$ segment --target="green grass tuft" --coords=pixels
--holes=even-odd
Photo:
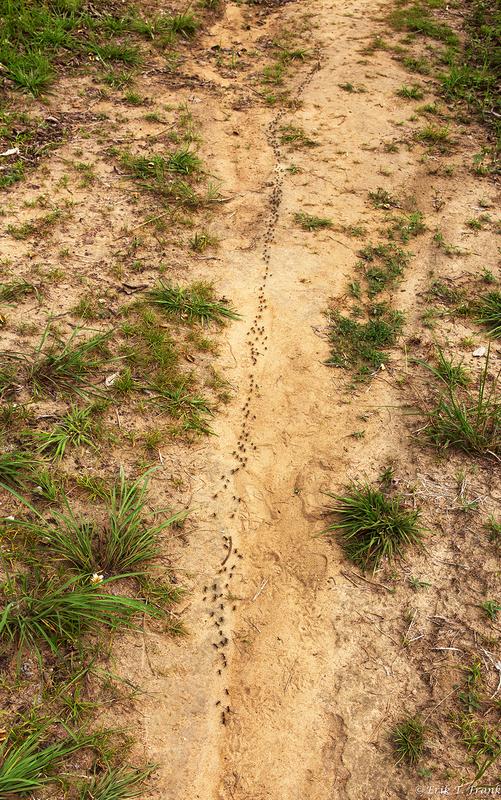
[[[139,614],[160,616],[159,610],[141,601],[103,591],[109,588],[112,579],[102,582],[99,589],[89,581],[83,583],[80,576],[74,577],[62,584],[55,577],[32,579],[23,574],[10,579],[3,591],[3,610],[0,616],[0,638],[16,643],[19,651],[29,648],[39,653],[41,644],[47,646],[53,654],[58,654],[67,646],[79,646],[84,635],[102,626],[112,630],[122,627],[131,627],[133,616]]]
[[[7,738],[0,747],[0,796],[6,798],[31,795],[39,790],[46,784],[53,780],[52,776],[55,768],[61,760],[73,753],[95,742],[96,736],[73,735],[55,742],[51,740],[46,729],[42,727],[33,732],[28,736],[20,741]]]
[[[66,497],[62,496],[63,512],[52,510],[51,521],[47,521],[28,504],[37,517],[35,522],[20,521],[16,524],[44,542],[58,558],[62,559],[84,574],[99,573],[119,575],[134,572],[153,560],[159,553],[160,533],[186,518],[187,512],[180,512],[156,523],[146,523],[144,519],[147,502],[148,474],[134,481],[128,481],[121,470],[119,481],[111,490],[107,499],[106,520],[101,525],[73,511]]]
[[[49,453],[55,461],[63,458],[68,447],[78,447],[83,446],[95,448],[93,436],[95,428],[92,418],[95,409],[91,406],[83,408],[72,406],[69,411],[65,414],[58,425],[49,432],[41,431],[35,434],[39,442],[39,450],[43,453]]]
[[[332,220],[312,215],[302,212],[298,212],[293,215],[296,222],[304,230],[312,232],[324,228],[331,228],[333,224]]]
[[[337,503],[330,510],[337,515],[338,521],[331,524],[325,532],[335,532],[338,536],[346,556],[364,571],[370,568],[375,571],[384,559],[390,561],[403,553],[407,546],[422,544],[422,530],[419,524],[420,511],[407,509],[401,496],[388,496],[379,489],[371,486],[354,484],[347,496],[331,495]]]
[[[82,396],[100,393],[90,381],[90,374],[96,371],[103,363],[103,353],[112,332],[97,334],[83,341],[79,340],[82,330],[76,327],[66,340],[52,330],[49,323],[38,344],[31,354],[6,352],[2,353],[5,361],[10,362],[10,368],[15,374],[17,382],[27,387],[35,397],[51,395],[75,393]]]
[[[490,455],[497,458],[501,452],[501,405],[497,391],[498,377],[493,380],[489,389],[488,369],[489,368],[489,353],[477,389],[462,389],[449,381],[443,393],[439,395],[436,405],[428,412],[428,420],[425,430],[429,438],[435,445],[444,449],[454,448],[479,455]]]
[[[205,324],[211,321],[221,324],[228,319],[238,319],[239,316],[234,309],[230,307],[225,299],[216,300],[213,285],[205,282],[199,282],[185,288],[171,284],[161,283],[149,292],[150,301],[159,306],[168,314],[177,316],[181,320],[189,323],[198,322]]]
[[[392,738],[396,753],[398,757],[398,763],[405,761],[413,766],[420,758],[423,752],[424,746],[425,729],[423,724],[419,717],[412,717],[401,722],[394,729]]]
[[[35,460],[32,454],[23,451],[15,450],[10,451],[6,451],[0,454],[0,482],[10,487],[20,487],[24,485],[28,475],[36,464]]]
[[[477,312],[476,322],[487,327],[491,336],[496,339],[501,338],[501,292],[497,291],[493,291],[481,296],[476,303],[476,314]]]
[[[395,345],[398,337],[402,330],[404,318],[401,312],[391,310],[384,304],[375,304],[369,307],[369,319],[363,323],[343,315],[336,311],[330,313],[329,338],[331,346],[331,354],[326,363],[332,366],[352,369],[358,379],[362,380],[367,378],[387,362],[388,357],[384,350]]]
[[[77,800],[125,800],[129,798],[137,798],[144,794],[144,790],[141,786],[154,770],[152,766],[141,770],[128,767],[109,767],[106,771],[93,778],[87,785],[82,787]]]

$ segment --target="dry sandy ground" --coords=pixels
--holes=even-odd
[[[458,676],[458,662],[439,659],[433,647],[451,644],[442,618],[457,626],[454,637],[468,653],[477,634],[494,634],[475,607],[497,570],[492,552],[479,553],[467,534],[477,523],[458,509],[455,477],[465,462],[458,456],[441,461],[418,446],[410,433],[416,420],[403,412],[421,388],[404,350],[394,350],[390,367],[356,392],[347,391],[346,375],[323,365],[328,355],[325,310],[330,297],[343,298],[349,280],[355,278],[357,242],[343,233],[343,226],[363,224],[375,236],[384,216],[367,203],[368,192],[382,186],[404,200],[415,197],[431,229],[412,248],[416,254],[393,301],[409,315],[406,336],[417,335],[425,352],[435,334],[419,326],[432,274],[464,278],[494,264],[495,248],[489,233],[470,240],[463,222],[474,215],[480,195],[494,201],[493,185],[472,175],[462,164],[478,149],[473,132],[461,134],[461,148],[448,157],[458,170],[452,179],[419,144],[388,152],[383,143],[404,140],[412,129],[409,107],[394,92],[409,76],[389,52],[361,53],[384,24],[379,21],[385,6],[375,0],[301,0],[267,6],[230,3],[198,43],[183,70],[211,82],[178,88],[200,127],[203,157],[221,181],[226,201],[211,222],[221,241],[215,260],[173,265],[177,277],[210,277],[243,316],[226,329],[218,367],[234,388],[234,398],[215,420],[216,437],[189,449],[164,447],[164,471],[186,476],[184,502],[191,504],[194,522],[189,542],[172,553],[190,591],[182,613],[189,635],[173,642],[153,631],[127,638],[117,655],[121,670],[146,692],[127,716],[138,736],[137,755],[160,764],[147,798],[194,800],[346,800],[418,797],[429,785],[457,786],[472,776],[466,751],[455,741],[447,748],[442,737],[453,737],[440,715],[448,709],[444,699]],[[423,503],[431,537],[427,551],[368,583],[352,572],[336,545],[317,535],[325,525],[326,491],[338,491],[353,478],[374,479],[391,463],[405,491],[412,486]],[[286,81],[293,103],[281,110],[260,103],[249,80],[256,67],[244,55],[285,30],[293,30],[311,57],[294,67]],[[396,765],[388,733],[402,715],[420,709],[432,730],[431,779]],[[100,199],[97,195],[78,223],[97,230],[83,255],[104,255],[120,225],[133,219],[135,209],[117,206],[110,194],[108,227],[97,223]],[[494,510],[499,494],[492,468],[481,463],[469,477],[469,492],[482,494],[482,518]],[[434,227],[471,252],[468,259],[447,260],[431,243]],[[280,142],[281,125],[302,126],[318,146],[294,150]],[[335,228],[314,233],[303,232],[292,219],[297,210],[332,218]],[[219,70],[205,53],[215,45],[240,52],[242,68]],[[173,100],[173,86],[152,72],[146,88],[157,104]],[[440,335],[457,341],[468,332],[461,322],[443,322]],[[413,593],[405,579],[411,574],[422,576],[432,586],[422,594]],[[131,130],[138,142],[144,133],[127,108]],[[98,192],[114,191],[113,177],[106,173]],[[349,82],[367,91],[346,93],[338,85]],[[463,355],[476,369],[470,344]]]

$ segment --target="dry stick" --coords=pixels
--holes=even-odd
[[[261,593],[267,584],[269,580],[270,579],[265,579],[267,580],[264,580],[261,586],[254,596],[251,600],[251,602],[254,602]]]
[[[129,232],[118,238],[125,238],[129,235],[130,231],[133,231],[145,226],[146,225],[156,221],[172,213],[170,208],[169,210],[155,217],[147,219],[147,220],[131,228]]]
[[[394,589],[384,584],[371,581],[362,576],[355,573],[349,570],[348,571],[349,573],[355,577],[371,585],[375,586],[379,588],[383,588],[388,591],[393,593]]]
[[[450,697],[454,694],[456,690],[453,690],[436,705],[432,708],[432,709],[426,716],[423,720],[423,724],[425,723],[430,716],[434,713],[437,708],[441,705]]]

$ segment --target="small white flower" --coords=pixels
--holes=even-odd
[[[90,580],[93,585],[99,584],[104,580],[104,576],[102,574],[94,573],[93,574]]]

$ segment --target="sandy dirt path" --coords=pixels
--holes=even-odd
[[[238,395],[216,426],[218,437],[199,452],[200,463],[209,458],[211,468],[194,493],[194,506],[209,509],[193,565],[197,593],[187,615],[191,636],[169,669],[149,687],[161,700],[144,717],[147,750],[163,763],[165,751],[171,755],[161,769],[166,795],[185,800],[197,798],[286,799],[359,797],[370,785],[370,765],[357,770],[357,782],[349,790],[350,765],[368,758],[366,738],[385,698],[372,696],[368,684],[379,679],[365,673],[365,657],[353,637],[349,584],[339,580],[339,565],[333,563],[331,545],[314,535],[321,530],[326,491],[346,480],[347,436],[357,428],[357,409],[333,383],[333,373],[322,364],[327,355],[324,312],[328,295],[342,293],[352,260],[350,249],[331,233],[307,234],[293,224],[295,211],[320,214],[350,225],[365,215],[365,192],[377,184],[372,155],[359,146],[371,140],[372,131],[382,137],[379,93],[362,102],[337,88],[342,81],[362,79],[365,66],[356,67],[362,40],[370,38],[374,26],[367,12],[379,10],[379,3],[315,3],[315,29],[309,42],[314,57],[298,70],[292,92],[302,107],[295,114],[261,107],[246,109],[216,108],[204,121],[204,137],[225,186],[238,193],[225,212],[222,264],[214,267],[218,282],[243,316],[231,327],[222,368]],[[312,7],[307,2],[287,5],[263,21],[263,29],[246,30],[254,11],[230,4],[207,43],[252,45],[248,38],[302,26]],[[314,152],[287,152],[280,143],[280,127],[294,120],[319,142]],[[300,174],[293,177],[286,169],[293,162],[300,166]],[[350,714],[351,740],[347,743],[345,712]],[[348,675],[357,692],[342,688]]]

